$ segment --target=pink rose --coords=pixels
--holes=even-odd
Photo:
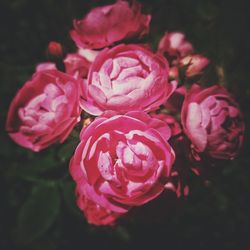
[[[171,131],[171,136],[175,136],[179,135],[182,131],[181,127],[179,123],[176,119],[176,118],[171,115],[162,113],[158,114],[153,113],[152,115],[151,113],[151,117],[158,119],[166,123],[169,127]]]
[[[80,118],[79,97],[79,83],[71,77],[55,69],[46,69],[52,67],[53,64],[47,63],[38,66],[39,71],[38,71],[33,75],[31,80],[26,82],[22,88],[18,92],[10,106],[7,118],[6,129],[10,136],[17,144],[35,151],[39,151],[58,141],[62,142],[66,139],[73,128]]]
[[[224,88],[216,85],[205,89],[200,89],[202,88],[194,84],[184,101],[182,111],[182,124],[185,132],[192,142],[197,152],[203,152],[212,157],[218,159],[235,159],[243,140],[244,124],[242,120],[242,115],[237,104],[234,100]]]
[[[191,43],[187,41],[184,34],[180,32],[168,32],[170,33],[165,33],[165,34],[161,39],[159,43],[158,48],[159,53],[163,54],[165,53],[173,57],[183,57],[188,55],[193,52],[193,47]]]
[[[36,72],[47,70],[57,70],[56,64],[51,62],[45,62],[38,64],[36,67]]]
[[[149,29],[149,24],[151,19],[151,15],[143,15],[141,12],[141,6],[137,1],[132,1],[131,7],[128,2],[123,0],[118,0],[115,4],[98,7],[93,9],[81,20],[74,20],[74,30],[71,31],[71,36],[74,41],[79,48],[89,48],[96,49],[106,47],[111,45],[115,42],[128,38],[142,36],[148,33]]]
[[[169,79],[172,80],[177,80],[179,76],[179,70],[177,66],[172,66],[171,68],[170,66],[169,73]]]
[[[65,69],[66,73],[75,77],[76,78],[85,78],[87,77],[90,66],[94,60],[96,56],[96,55],[100,52],[87,49],[79,49],[77,53],[73,53],[67,54],[66,58],[64,59]]]
[[[210,62],[207,58],[201,55],[197,54],[193,55],[187,56],[180,60],[180,66],[184,66],[187,67],[187,68],[185,73],[187,77],[192,77],[196,75],[201,74],[203,71],[207,66]]]
[[[71,54],[67,54],[66,58],[64,60],[65,68],[65,72],[70,75],[71,75],[77,79],[80,78],[84,78],[87,76],[90,65],[90,62],[88,61],[83,57],[77,53],[69,53]]]
[[[138,112],[134,111],[123,115],[116,115],[109,118],[105,117],[98,117],[88,126],[82,130],[80,137],[81,141],[76,150],[70,164],[70,172],[77,185],[77,192],[85,198],[95,203],[99,207],[105,208],[110,214],[110,211],[120,214],[127,212],[133,206],[138,206],[148,202],[161,194],[168,179],[174,159],[174,152],[167,142],[171,134],[169,127],[163,122],[157,119],[152,118],[144,112]]]
[[[77,201],[77,205],[84,213],[86,220],[87,218],[88,223],[96,225],[113,225],[118,218],[123,214],[121,213],[117,213],[104,208],[89,199],[84,195],[84,183],[80,183],[82,184],[77,187],[82,188],[80,190],[76,189]]]
[[[63,54],[63,49],[61,44],[55,41],[50,41],[48,45],[48,53],[53,56],[58,57],[62,56]]]
[[[154,54],[150,51],[138,45],[126,45],[122,44],[110,49],[105,49],[99,53],[89,71],[88,78],[84,83],[82,90],[81,108],[93,115],[100,115],[107,110],[111,110],[123,113],[134,110],[140,110],[149,111],[157,108],[169,97],[176,87],[176,83],[168,83],[168,63],[164,58],[158,55]]]
[[[172,167],[171,176],[168,183],[165,186],[165,188],[174,192],[178,198],[182,196],[187,196],[189,192],[189,187],[186,179],[190,171],[191,163],[188,158],[190,150],[190,142],[184,137],[182,133],[182,129],[180,124],[174,116],[167,114],[161,113],[159,114],[151,114],[152,117],[160,120],[166,123],[170,127],[171,131],[171,137],[169,143],[174,150],[176,157],[176,159]]]
[[[91,63],[93,63],[96,57],[100,52],[102,50],[96,50],[79,48],[78,50],[78,54],[85,58],[87,58],[85,59]]]

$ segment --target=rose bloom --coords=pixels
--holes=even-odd
[[[102,226],[109,225],[114,225],[116,221],[119,217],[123,215],[123,213],[117,213],[103,207],[99,205],[90,199],[89,199],[84,195],[85,189],[85,185],[88,185],[82,177],[82,181],[80,186],[79,184],[76,190],[77,202],[77,206],[82,210],[88,222],[88,223],[100,226],[101,224]]]
[[[75,53],[73,53],[67,54],[66,58],[64,60],[65,69],[66,73],[75,77],[76,78],[85,78],[87,77],[90,66],[93,62],[95,59],[95,58],[99,52],[97,51],[92,50],[88,49],[80,49]]]
[[[107,110],[111,110],[123,113],[134,110],[140,110],[149,111],[158,108],[172,93],[176,87],[176,83],[168,83],[168,62],[161,56],[154,54],[149,50],[141,46],[132,44],[128,45],[121,44],[111,49],[105,49],[98,54],[89,71],[88,78],[84,83],[82,90],[81,106],[83,110],[93,115],[100,115]]]
[[[11,104],[8,113],[6,125],[6,129],[10,136],[17,144],[35,151],[39,151],[58,141],[63,142],[68,136],[77,122],[80,120],[79,95],[79,82],[73,78],[55,69],[55,65],[51,63],[46,63],[38,66],[37,69],[38,71],[33,75],[31,80],[27,81],[24,85],[18,92]]]
[[[152,117],[160,120],[166,123],[169,127],[171,131],[171,137],[174,136],[179,135],[182,131],[181,126],[177,120],[176,119],[176,118],[169,114],[161,113],[158,114],[154,113],[149,115]]]
[[[172,66],[171,68],[170,66],[169,73],[169,79],[172,80],[177,80],[179,76],[179,70],[177,66]]]
[[[59,57],[63,55],[63,49],[61,44],[55,41],[50,41],[48,45],[48,53],[52,55],[53,56]]]
[[[141,6],[137,1],[132,1],[131,7],[127,1],[119,0],[113,4],[95,8],[90,11],[83,19],[79,20],[74,20],[74,30],[71,31],[71,36],[74,41],[79,48],[89,48],[96,49],[106,47],[111,45],[115,42],[125,39],[125,38],[138,37],[142,36],[148,33],[149,29],[149,24],[151,19],[151,15],[143,15],[141,12]]]
[[[204,152],[213,158],[220,159],[234,159],[236,156],[243,141],[244,123],[242,120],[242,115],[236,102],[224,88],[216,85],[208,88],[203,89],[197,85],[193,85],[190,91],[187,95],[184,101],[182,111],[182,124],[185,132],[192,142],[197,152]]]
[[[71,160],[70,167],[70,172],[77,185],[77,191],[78,195],[83,195],[84,199],[90,200],[110,213],[111,211],[119,214],[126,213],[131,207],[141,205],[148,202],[161,194],[164,189],[171,171],[171,167],[175,158],[174,153],[167,141],[171,134],[170,128],[163,122],[157,119],[151,117],[143,112],[136,111],[121,115],[116,115],[109,118],[105,117],[98,117],[88,126],[83,129],[80,136],[80,142]],[[81,206],[86,215],[85,207]]]
[[[56,64],[51,62],[45,62],[38,64],[36,67],[36,72],[38,72],[48,70],[57,70]]]
[[[69,53],[71,54],[67,54],[66,58],[64,59],[65,71],[67,74],[71,75],[75,78],[84,78],[87,76],[90,65],[90,62],[86,60],[87,59],[83,57],[77,53]]]
[[[167,54],[170,56],[177,57],[184,57],[192,53],[193,51],[193,47],[191,43],[187,41],[184,34],[180,32],[166,32],[164,36],[161,39],[158,46],[158,52],[162,54],[166,53]]]
[[[171,131],[171,137],[169,141],[170,145],[175,150],[176,159],[172,167],[171,176],[169,182],[165,186],[165,188],[174,192],[178,198],[182,196],[187,196],[189,192],[189,188],[186,181],[187,177],[187,172],[189,172],[192,165],[189,160],[187,156],[190,151],[190,143],[187,144],[187,142],[183,136],[181,126],[174,116],[163,113],[158,114],[151,114],[151,117],[156,118],[166,123],[170,127]]]
[[[210,62],[207,58],[201,55],[197,54],[193,55],[190,55],[185,57],[180,60],[180,66],[186,66],[187,68],[185,73],[187,77],[192,77],[202,73],[205,68],[207,67]]]

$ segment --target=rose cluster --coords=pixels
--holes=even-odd
[[[206,86],[199,81],[211,61],[204,56],[196,53],[193,47],[182,32],[168,32],[160,39],[157,51],[153,51],[149,44],[141,43],[140,39],[148,34],[151,16],[142,12],[141,5],[135,1],[118,0],[113,4],[94,8],[80,20],[74,20],[70,34],[77,47],[77,51],[66,55],[63,60],[64,72],[58,69],[54,62],[39,63],[33,76],[20,89],[10,105],[6,125],[6,129],[11,138],[18,144],[37,152],[57,142],[63,143],[72,131],[80,127],[80,141],[71,159],[69,170],[76,184],[76,196],[77,204],[84,214],[88,222],[97,225],[111,225],[135,207],[141,206],[155,199],[167,190],[175,193],[177,197],[186,196],[189,191],[189,184],[185,179],[191,173],[201,176],[205,171],[223,160],[232,160],[236,157],[243,142],[244,124],[241,112],[237,103],[229,92],[219,84]],[[62,57],[64,51],[58,42],[50,42],[47,52],[57,57]]]

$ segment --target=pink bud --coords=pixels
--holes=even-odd
[[[183,66],[187,66],[186,75],[188,77],[192,77],[196,75],[201,74],[205,68],[210,62],[209,59],[201,55],[197,54],[193,55],[187,56],[182,59],[181,58],[180,65]]]
[[[161,53],[166,53],[170,55],[170,56],[181,57],[187,56],[189,54],[193,52],[193,48],[192,44],[188,41],[186,39],[184,34],[180,32],[167,32],[161,39],[158,46],[158,51]]]
[[[174,66],[170,68],[169,71],[169,78],[172,79],[177,79],[179,75],[178,67]]]
[[[52,42],[49,42],[48,47],[48,53],[53,56],[59,57],[62,56],[63,52],[62,45],[59,43],[54,41],[50,41]]]

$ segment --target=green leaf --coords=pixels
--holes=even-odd
[[[54,222],[59,211],[60,203],[60,194],[56,185],[39,185],[34,187],[30,195],[22,207],[19,214],[18,221],[17,232],[17,236],[18,242],[25,245],[30,243],[36,239],[41,236],[51,227]]]
[[[73,181],[69,182],[64,181],[64,182],[61,183],[61,187],[64,201],[66,205],[70,211],[71,212],[76,215],[80,217],[81,218],[83,218],[83,216],[76,204],[75,186],[75,184]]]
[[[217,17],[215,16],[218,16],[218,11],[217,6],[210,1],[201,1],[203,2],[199,2],[199,4],[197,6],[197,10],[200,17],[205,20],[209,20],[208,21],[213,19]]]
[[[74,153],[75,150],[78,143],[78,140],[74,139],[75,140],[71,139],[71,141],[68,141],[62,145],[61,145],[60,149],[58,153],[59,159],[60,157],[61,162],[68,162],[70,158],[71,158]]]
[[[131,237],[129,232],[128,229],[124,228],[126,227],[119,226],[116,228],[116,232],[119,238],[123,241],[127,242],[131,240]]]

